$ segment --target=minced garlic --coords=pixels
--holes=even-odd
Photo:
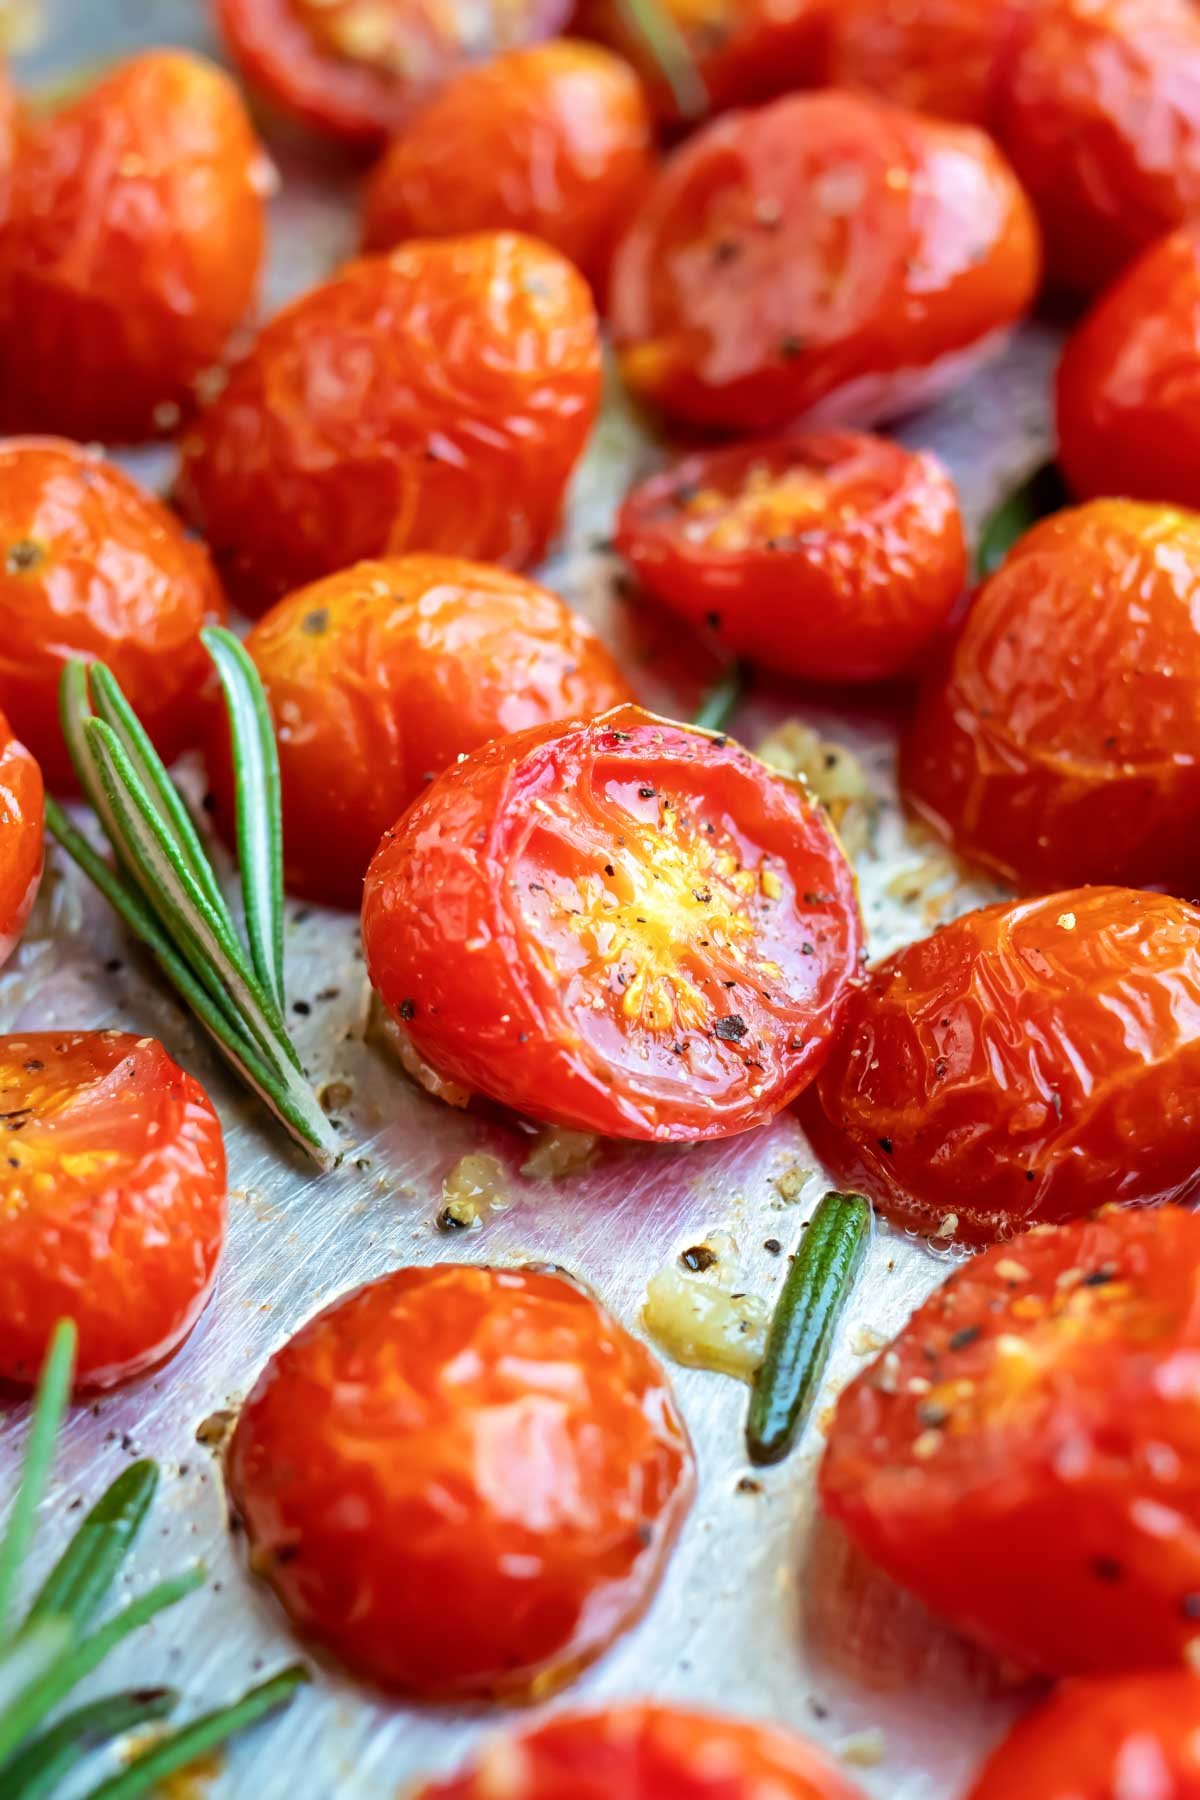
[[[737,1246],[728,1234],[712,1233],[674,1257],[648,1282],[642,1320],[646,1330],[664,1352],[683,1365],[716,1371],[749,1382],[762,1362],[770,1313],[766,1301],[739,1288]]]

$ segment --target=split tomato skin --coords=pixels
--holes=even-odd
[[[360,259],[283,310],[266,328],[184,442],[178,499],[185,513],[206,538],[240,605],[252,615],[295,588],[364,558],[423,549],[518,566],[538,560],[558,523],[564,490],[596,416],[600,392],[600,353],[595,309],[585,280],[558,252],[519,234],[498,232],[406,244],[389,255]]]
[[[226,1229],[226,1165],[221,1126],[202,1087],[174,1063],[158,1041],[113,1031],[23,1033],[0,1038],[0,1127],[5,1149],[0,1197],[0,1380],[34,1386],[56,1322],[69,1316],[79,1329],[74,1384],[79,1391],[106,1389],[144,1373],[172,1353],[190,1332],[209,1296]]]
[[[1200,999],[1200,910],[1164,895],[1097,886],[991,906],[965,915],[879,964],[850,1002],[841,1033],[814,1089],[804,1099],[803,1118],[814,1146],[841,1180],[868,1193],[887,1216],[926,1232],[984,1243],[1039,1221],[1063,1221],[1113,1201],[1141,1204],[1188,1200],[1200,1186],[1200,1044],[1194,1026]]]
[[[734,743],[626,707],[587,724],[545,727],[493,742],[441,774],[385,837],[367,874],[362,932],[371,981],[435,1073],[532,1117],[591,1132],[664,1142],[709,1139],[745,1131],[774,1115],[812,1078],[825,1056],[857,973],[862,937],[853,876],[830,827],[800,785],[776,776]]]
[[[401,1269],[336,1300],[275,1353],[244,1406],[230,1445],[227,1482],[256,1570],[268,1579],[296,1627],[362,1676],[391,1690],[427,1700],[539,1698],[575,1675],[648,1605],[692,1498],[695,1470],[687,1434],[660,1365],[585,1290],[559,1272],[445,1264]]]
[[[1015,46],[1017,28],[1031,0],[921,0],[915,5],[896,6],[895,0],[840,0],[828,9],[823,77],[830,85],[868,91],[918,112],[989,128],[1009,53]]]
[[[1107,1674],[1180,1662],[1196,1634],[1193,1610],[1200,1587],[1200,1442],[1191,1376],[1200,1342],[1200,1218],[1181,1207],[1106,1211],[1095,1219],[1039,1230],[970,1259],[921,1307],[885,1353],[843,1391],[818,1479],[822,1504],[872,1560],[962,1633],[1017,1666],[1047,1675]]]
[[[157,49],[123,63],[47,120],[27,127],[14,167],[9,217],[0,231],[0,429],[51,432],[83,440],[134,441],[165,429],[193,404],[196,379],[218,362],[256,297],[264,244],[267,165],[235,86],[218,67],[184,52]]]
[[[775,438],[697,453],[634,488],[620,511],[615,542],[648,592],[733,652],[789,676],[818,681],[847,682],[880,680],[906,672],[944,622],[964,586],[967,556],[955,487],[936,458],[863,433],[811,428]]]
[[[0,964],[6,962],[21,937],[31,912],[42,874],[44,854],[44,800],[42,775],[36,761],[14,734],[6,718],[0,712]]]
[[[1190,1669],[1165,1669],[1139,1674],[1063,1684],[1044,1703],[1020,1720],[979,1772],[966,1800],[1085,1800],[1121,1800],[1122,1794],[1154,1800],[1200,1800],[1200,1682]],[[1148,1785],[1141,1786],[1137,1771],[1144,1770]]]

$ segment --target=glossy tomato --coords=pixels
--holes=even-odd
[[[985,127],[990,124],[1009,52],[1015,47],[1017,26],[1035,0],[906,0],[838,0],[829,6],[823,74],[830,85],[867,90],[914,110]]]
[[[592,716],[632,697],[618,668],[592,629],[555,595],[515,574],[460,559],[416,554],[352,567],[285,598],[260,621],[246,639],[276,719],[282,777],[286,873],[290,889],[329,904],[359,906],[364,873],[382,835],[434,775],[493,736],[551,721]],[[209,763],[226,825],[234,813],[227,724],[215,721]]]
[[[1063,1684],[1045,1703],[1020,1721],[979,1772],[966,1800],[1145,1800],[1200,1800],[1200,1681],[1190,1670],[1178,1669]]]
[[[0,226],[8,213],[12,172],[17,152],[20,115],[17,97],[4,64],[0,59]]]
[[[166,760],[199,740],[206,711],[204,692],[210,666],[198,634],[205,624],[224,618],[224,598],[203,547],[188,540],[172,513],[96,453],[54,438],[0,441],[0,701],[17,733],[36,755],[51,788],[74,787],[74,776],[58,722],[58,688],[62,669],[72,657],[104,661],[112,670]]]
[[[1200,1187],[1200,910],[1164,895],[1097,886],[988,907],[965,915],[879,964],[853,1000],[833,1052],[805,1108],[815,1147],[850,1184],[863,1187],[890,1216],[936,1234],[982,1241],[1040,1220],[1068,1220],[1110,1200],[1141,1203],[1187,1199]]]
[[[193,398],[196,379],[216,362],[255,298],[264,239],[264,195],[269,172],[236,89],[220,69],[191,54],[161,49],[121,64],[51,118],[27,131],[15,168],[9,221],[0,232],[0,422],[5,430],[54,431],[82,439],[135,440],[172,425]]]
[[[247,1401],[232,1440],[227,1470],[232,1501],[248,1536],[254,1567],[270,1581],[295,1625],[362,1675],[392,1689],[425,1698],[540,1696],[569,1679],[640,1615],[653,1593],[694,1491],[692,1452],[665,1376],[653,1357],[582,1289],[560,1272],[444,1265],[400,1269],[332,1303],[275,1354]]]
[[[985,353],[1027,308],[1037,286],[1040,250],[1033,216],[1016,179],[989,139],[972,128],[937,122],[868,97],[833,91],[790,96],[756,111],[718,119],[676,151],[650,188],[615,257],[610,300],[622,371],[634,394],[687,421],[742,430],[771,430],[804,413],[869,422],[912,407]]]
[[[224,1236],[226,1203],[225,1157],[220,1123],[204,1090],[171,1060],[159,1042],[110,1030],[66,1033],[32,1033],[0,1038],[0,1131],[4,1144],[0,1198],[0,1378],[28,1386],[36,1380],[55,1322],[69,1316],[79,1328],[75,1383],[81,1389],[104,1389],[147,1371],[175,1350],[191,1330],[208,1298]]]
[[[1080,881],[1159,883],[1194,892],[1200,872],[1200,750],[1194,732],[1200,702],[1200,515],[1129,502],[1099,501],[1048,518],[1026,535],[978,594],[942,667],[931,679],[902,752],[902,784],[909,805],[961,850],[1012,880],[1033,888]]]
[[[383,551],[432,550],[518,565],[538,559],[557,524],[564,488],[588,435],[599,402],[600,360],[595,310],[585,280],[558,253],[518,233],[488,233],[436,241],[412,241],[386,257],[363,258],[286,308],[267,328],[183,445],[180,501],[206,536],[244,606],[255,613],[296,586]]]
[[[0,712],[0,964],[8,958],[22,934],[35,899],[43,867],[44,839],[43,781],[38,765],[23,744],[14,736],[7,720]]]
[[[1097,1219],[1036,1231],[966,1262],[915,1315],[886,1353],[844,1390],[819,1476],[822,1502],[873,1560],[963,1633],[1021,1666],[1049,1674],[1116,1671],[1178,1660],[1196,1633],[1194,1610],[1200,1590],[1200,1439],[1192,1378],[1200,1348],[1200,1218],[1180,1207],[1106,1212]]]
[[[637,487],[620,510],[616,542],[649,592],[732,650],[785,675],[824,681],[876,680],[906,671],[946,618],[965,582],[966,558],[961,518],[953,485],[936,459],[862,433],[818,429],[694,455]]]

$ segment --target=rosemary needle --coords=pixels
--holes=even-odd
[[[735,661],[709,688],[702,697],[701,703],[690,723],[701,728],[716,732],[724,731],[744,696],[745,676],[741,665]]]
[[[44,1583],[26,1617],[26,1627],[39,1619],[54,1617],[65,1619],[77,1629],[85,1628],[97,1610],[144,1519],[156,1492],[159,1475],[157,1464],[142,1459],[122,1471],[88,1513]]]
[[[15,1585],[33,1534],[37,1510],[53,1458],[55,1444],[69,1394],[78,1332],[72,1321],[62,1320],[55,1327],[38,1385],[20,1484],[0,1545],[0,1645],[8,1638],[8,1622]]]
[[[178,1702],[179,1695],[171,1688],[153,1688],[110,1695],[84,1705],[67,1714],[13,1758],[0,1773],[0,1800],[40,1800],[51,1795],[59,1783],[92,1749],[141,1725],[166,1717]]]

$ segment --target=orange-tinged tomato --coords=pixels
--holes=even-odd
[[[0,226],[8,212],[11,179],[19,141],[20,112],[15,90],[9,78],[5,64],[0,59]]]
[[[1097,501],[1047,518],[1020,540],[1004,563],[978,593],[943,664],[931,680],[902,750],[902,784],[908,804],[957,848],[1030,889],[1090,880],[1165,885],[1193,892],[1200,869],[1200,744],[1195,733],[1200,706],[1200,515],[1135,502]]]
[[[998,88],[1022,15],[1033,0],[874,0],[839,0],[829,8],[823,76],[832,85],[867,90],[915,110],[984,127],[990,124]]]
[[[188,539],[170,511],[99,455],[67,441],[29,438],[0,441],[0,702],[20,738],[34,751],[50,788],[72,788],[75,780],[58,720],[58,688],[63,667],[72,657],[104,661],[111,669],[166,760],[200,740],[206,711],[205,688],[211,666],[198,636],[204,625],[224,618],[224,598],[204,548]]]
[[[336,1300],[274,1354],[246,1403],[231,1443],[227,1472],[232,1503],[246,1531],[254,1568],[269,1580],[296,1627],[360,1674],[388,1688],[424,1698],[540,1696],[569,1679],[640,1615],[651,1597],[691,1501],[694,1480],[691,1448],[665,1375],[653,1357],[586,1292],[559,1271],[441,1265],[403,1268]]]
[[[508,53],[481,68],[465,70],[413,115],[373,173],[366,192],[365,240],[369,248],[384,250],[410,237],[435,237],[499,227],[530,233],[562,252],[600,289],[614,245],[651,174],[650,120],[641,85],[629,65],[599,47],[564,39]]]
[[[862,433],[814,429],[693,455],[635,488],[620,511],[616,541],[648,592],[736,653],[783,674],[821,681],[871,681],[905,672],[946,619],[965,582],[966,553],[955,488],[936,459]]]
[[[610,302],[622,373],[636,395],[687,421],[739,430],[771,430],[803,414],[868,423],[909,408],[977,361],[1024,312],[1036,291],[1039,268],[1038,230],[1013,172],[988,138],[972,128],[934,121],[866,96],[832,91],[790,96],[753,112],[719,118],[674,153],[650,188],[614,259]]]
[[[38,764],[13,733],[7,719],[0,712],[0,964],[7,960],[22,934],[35,899],[43,868],[44,840],[43,782]]]
[[[365,870],[383,834],[436,773],[493,737],[543,723],[595,715],[632,698],[628,685],[596,634],[553,593],[504,570],[455,558],[417,555],[363,563],[304,588],[280,602],[251,631],[245,643],[259,671],[275,717],[281,765],[286,873],[289,889],[321,902],[358,907]],[[233,800],[227,724],[221,720],[210,737],[210,767],[225,824],[232,822]]]
[[[1200,1183],[1200,910],[1165,895],[1097,886],[995,905],[965,915],[879,964],[852,1000],[834,1050],[805,1105],[805,1121],[818,1151],[849,1184],[863,1188],[890,1217],[939,1235],[983,1241],[1037,1221],[1070,1219],[1112,1200],[1141,1204],[1188,1199]]]
[[[1191,1670],[1164,1670],[1062,1684],[1048,1700],[1019,1722],[978,1773],[966,1800],[1086,1800],[1200,1800],[1200,1681]],[[1186,1606],[1200,1613],[1200,1596],[1189,1595]]]
[[[100,1390],[141,1374],[172,1353],[192,1329],[209,1295],[226,1228],[226,1168],[221,1126],[204,1089],[173,1062],[159,1042],[112,1031],[13,1034],[0,1039],[0,1303],[0,1380],[33,1385],[57,1319],[70,1317],[78,1327],[75,1387]]]
[[[1111,1672],[1178,1661],[1195,1635],[1194,1609],[1200,1589],[1200,1432],[1193,1377],[1200,1348],[1200,1218],[1180,1207],[1106,1212],[1096,1219],[1033,1232],[970,1260],[917,1312],[889,1349],[845,1390],[839,1403],[820,1474],[822,1504],[876,1563],[967,1636],[1022,1667],[1053,1675]],[[1049,1790],[1031,1784],[1021,1798],[1043,1800]]]
[[[14,169],[10,215],[0,234],[0,423],[6,431],[52,431],[83,439],[133,440],[170,426],[194,399],[194,383],[219,357],[255,298],[264,239],[264,193],[269,172],[236,89],[224,73],[203,59],[180,51],[158,50],[121,64],[51,118],[26,131]]]
[[[284,309],[266,328],[184,443],[179,500],[204,534],[243,607],[257,613],[285,592],[365,557],[423,549],[518,565],[538,559],[557,525],[564,490],[600,403],[600,355],[595,311],[585,279],[557,252],[519,233],[485,233],[436,241],[413,240],[388,256],[363,258]]]
[[[615,1136],[677,1141],[729,1136],[769,1119],[810,1080],[826,1054],[858,967],[861,934],[853,876],[824,817],[800,785],[778,777],[733,742],[624,707],[590,724],[541,728],[494,741],[438,777],[384,839],[367,875],[362,930],[371,980],[434,1072],[535,1118]]]

